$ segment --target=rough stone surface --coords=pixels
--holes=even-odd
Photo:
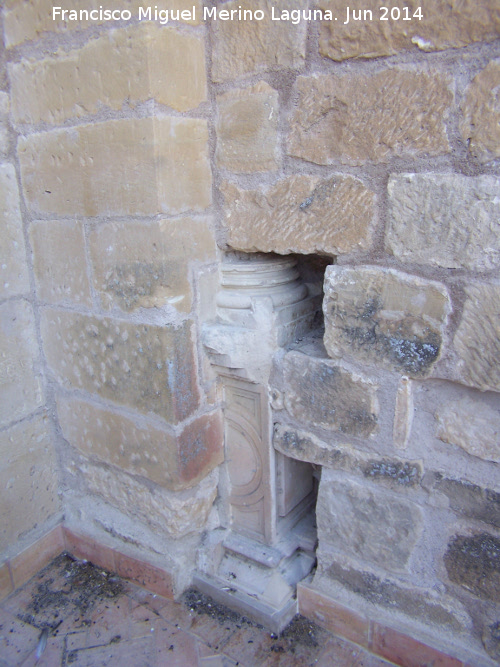
[[[120,111],[124,102],[133,107],[150,99],[182,112],[196,107],[207,98],[203,40],[199,37],[178,32],[167,27],[160,30],[149,23],[141,26],[106,32],[79,49],[34,62],[25,60],[10,66],[10,73],[13,117],[17,123],[37,123],[43,121],[56,125],[71,117],[80,117],[97,112],[102,106]],[[163,67],[165,62],[170,63],[168,68]]]
[[[459,357],[456,366],[457,379],[468,385],[484,390],[492,389],[500,392],[500,366],[498,362],[500,355],[500,285],[474,284],[466,288],[467,299],[464,308],[461,322],[454,339],[454,346]]]
[[[496,158],[500,157],[500,97],[499,93],[500,81],[500,61],[496,60],[489,63],[474,79],[467,90],[464,103],[462,107],[463,117],[460,124],[460,128],[463,139],[468,145],[470,153],[481,162],[487,162]]]
[[[218,166],[236,172],[243,173],[276,170],[279,164],[277,127],[279,114],[278,101],[278,93],[266,83],[262,81],[249,88],[232,90],[219,96],[217,100],[218,112],[216,129],[217,133],[217,145],[216,158]]]
[[[325,347],[332,358],[353,358],[362,363],[370,363],[416,377],[429,375],[441,352],[443,331],[449,309],[449,299],[445,288],[439,284],[389,269],[374,267],[351,268],[346,266],[329,266],[326,271],[324,308],[325,320]]]
[[[49,303],[58,303],[67,301],[91,306],[92,302],[85,255],[85,243],[82,223],[78,221],[64,222],[51,221],[33,223],[30,228],[30,239],[33,250],[33,262],[38,298]]]
[[[325,10],[330,10],[339,21],[323,21],[320,31],[320,53],[336,61],[340,61],[350,58],[370,58],[393,55],[402,51],[414,48],[427,52],[463,47],[474,42],[495,40],[500,34],[500,16],[496,0],[482,0],[479,4],[473,0],[456,1],[436,0],[424,5],[418,0],[409,0],[399,5],[386,3],[389,10],[387,14],[380,10],[380,3],[372,0],[350,9],[349,22],[344,25],[347,20],[346,4],[341,0],[321,0],[318,6]],[[372,20],[361,11],[362,20],[355,21],[359,8],[372,11]],[[400,7],[399,21],[396,13],[391,17],[391,7]],[[413,16],[420,6],[422,13],[422,19]],[[379,20],[385,16],[389,20]],[[410,21],[403,20],[410,17]]]
[[[0,297],[6,297],[26,293],[29,289],[29,280],[26,259],[26,254],[19,201],[19,195],[16,176],[14,167],[10,164],[0,164],[0,226],[1,231],[0,240]]]
[[[356,436],[367,437],[375,431],[377,425],[378,405],[375,386],[371,383],[328,360],[312,358],[297,352],[290,352],[284,359],[284,377],[286,389],[285,398],[285,407],[292,416],[302,422]]]
[[[115,469],[111,470],[88,463],[80,463],[73,471],[82,475],[90,492],[97,494],[107,502],[125,514],[139,520],[158,533],[174,538],[179,538],[192,533],[198,533],[203,530],[217,493],[218,476],[215,471],[205,478],[195,488],[176,492],[163,489],[159,487],[151,488],[126,474]]]
[[[388,188],[390,206],[386,242],[387,249],[401,260],[449,268],[463,268],[479,271],[492,270],[500,265],[500,179],[492,176],[484,176],[471,178],[453,174],[404,174],[391,177]]]
[[[0,424],[4,425],[28,415],[42,405],[42,393],[39,372],[39,353],[35,330],[35,320],[31,305],[27,301],[6,302],[0,306],[0,348],[1,352],[0,361]]]
[[[184,420],[198,405],[198,394],[189,321],[179,327],[138,324],[107,318],[101,318],[47,308],[43,310],[41,320],[42,337],[48,362],[59,381],[67,386],[85,390],[122,405],[127,405],[144,413],[156,413],[172,423]]]
[[[235,19],[227,21],[211,20],[213,52],[212,77],[214,81],[219,82],[246,74],[289,68],[298,69],[303,66],[305,57],[307,23],[302,21],[295,26],[290,20],[271,21],[271,0],[235,0],[224,4],[223,10],[237,10],[262,10],[266,18],[260,21],[256,20],[239,21]],[[304,0],[289,0],[286,7],[289,11],[306,8],[309,4]]]
[[[319,491],[316,512],[320,545],[325,549],[325,542],[336,550],[389,570],[403,570],[422,531],[422,517],[420,509],[412,503],[387,496],[364,485],[339,479],[337,475],[328,469],[323,469]]]
[[[340,77],[327,75],[319,75],[298,78],[295,90],[298,101],[290,122],[291,130],[287,149],[291,155],[319,164],[331,164],[336,161],[361,165],[366,162],[385,162],[394,157],[436,156],[449,153],[449,146],[445,128],[445,122],[453,97],[446,80],[437,72],[421,73],[415,71],[393,68],[370,76],[354,75]]]
[[[29,2],[19,2],[15,0],[5,0],[4,26],[6,46],[9,48],[25,41],[37,39],[47,32],[58,32],[70,30],[77,30],[102,23],[101,21],[86,20],[85,17],[77,21],[53,19],[52,11],[55,3],[51,0],[33,0]],[[194,18],[186,14],[184,19],[179,14],[179,21],[197,25],[201,20],[201,0],[167,0],[161,4],[161,9],[184,10],[192,10],[193,5],[196,9]],[[90,0],[83,6],[79,0],[70,0],[63,5],[64,9],[80,11],[80,9],[95,10],[101,6],[105,9],[111,7],[103,6],[101,0]],[[133,16],[138,16],[138,8],[147,6],[140,0],[122,0],[116,8],[130,10]]]
[[[484,647],[488,654],[496,661],[500,661],[500,621],[497,621],[485,626],[483,630],[482,639]]]
[[[165,212],[174,214],[190,210],[204,210],[211,203],[211,178],[207,150],[208,131],[206,120],[163,117],[115,120],[29,135],[18,140],[18,149],[24,190],[28,205],[34,213],[68,215],[149,215]]]
[[[93,264],[94,286],[100,293],[103,306],[108,309],[118,306],[127,312],[140,307],[149,308],[170,304],[182,312],[189,312],[192,304],[192,289],[190,283],[190,262],[215,260],[215,240],[206,220],[184,218],[176,220],[161,220],[153,223],[131,222],[112,222],[98,226],[90,233],[90,252]]]
[[[473,536],[461,535],[455,535],[450,541],[444,557],[444,561],[449,579],[482,599],[500,602],[500,539],[488,533],[484,532]]]
[[[296,252],[305,254],[312,253],[336,254],[367,250],[371,242],[372,225],[375,215],[375,195],[359,180],[353,177],[339,175],[326,179],[303,175],[294,175],[284,179],[264,192],[257,190],[243,190],[230,183],[223,183],[222,189],[225,199],[225,216],[228,233],[228,245],[239,250],[285,253]]]
[[[47,419],[43,417],[38,417],[28,422],[24,422],[0,433],[0,487],[2,491],[0,506],[0,552],[12,546],[22,534],[42,523],[61,508],[58,496],[57,462],[52,444]]]
[[[400,449],[406,448],[411,432],[414,414],[413,389],[413,385],[412,381],[404,377],[400,379],[396,396],[395,410],[393,428],[393,442],[396,447]]]
[[[489,461],[500,463],[500,411],[490,407],[480,400],[476,400],[469,398],[463,398],[457,401],[450,402],[438,408],[436,413],[437,427],[437,437],[444,442],[459,446],[471,455]]]
[[[102,408],[85,401],[59,396],[57,402],[58,415],[64,437],[75,447],[85,455],[116,466],[129,473],[140,475],[170,490],[179,490],[197,483],[222,461],[222,437],[220,419],[213,415],[203,417],[196,420],[177,435],[149,424],[139,425],[117,412]]]
[[[487,523],[497,528],[500,528],[500,493],[490,489],[480,487],[467,481],[446,478],[436,472],[436,479],[435,488],[446,495],[449,499],[451,508],[456,512],[469,518]]]
[[[9,148],[8,116],[10,107],[10,99],[8,94],[4,92],[0,92],[0,155],[7,155]]]

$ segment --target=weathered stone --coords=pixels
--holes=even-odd
[[[375,195],[359,180],[351,176],[339,175],[326,179],[303,175],[294,175],[284,179],[264,192],[257,190],[243,190],[230,183],[223,183],[222,189],[225,199],[225,214],[229,246],[239,250],[285,253],[296,252],[306,254],[315,253],[336,254],[368,249],[371,243],[372,225],[375,214]]]
[[[262,81],[254,86],[243,89],[234,89],[217,97],[218,113],[216,129],[217,133],[217,148],[216,157],[219,167],[241,173],[276,170],[279,165],[277,128],[279,112],[278,103],[278,93],[266,83]]]
[[[92,305],[85,253],[85,243],[82,223],[78,221],[64,222],[58,220],[48,222],[36,222],[30,226],[30,239],[33,250],[33,263],[38,295],[41,300],[50,303],[58,303],[67,301],[84,304],[88,306]]]
[[[446,495],[450,501],[450,506],[454,511],[471,519],[482,521],[500,529],[500,493],[490,489],[484,488],[464,480],[451,479],[444,477],[440,474],[436,472],[436,477],[435,488]]]
[[[179,327],[139,324],[108,318],[103,318],[47,308],[42,311],[41,326],[47,360],[62,385],[86,390],[122,405],[127,405],[144,413],[154,412],[173,424],[183,420],[197,407],[199,394],[197,389],[193,347],[189,321]]]
[[[473,536],[457,535],[451,539],[444,557],[444,563],[450,580],[483,599],[500,602],[500,539],[488,533],[484,532]]]
[[[500,620],[484,627],[482,635],[483,646],[489,655],[496,661],[500,661]]]
[[[5,156],[9,149],[9,138],[8,127],[5,122],[0,121],[0,155]]]
[[[8,547],[12,547],[22,534],[36,527],[60,509],[60,502],[58,496],[58,481],[56,471],[57,463],[50,436],[49,426],[45,417],[37,417],[33,420],[18,425],[0,433],[0,487],[2,491],[0,506],[0,550],[4,551]]]
[[[78,11],[78,20],[68,20],[69,14],[65,14],[65,20],[61,20],[60,13],[54,21],[53,12],[54,2],[50,0],[33,0],[29,2],[18,2],[18,0],[6,0],[5,4],[4,23],[5,38],[7,49],[25,41],[37,39],[47,32],[58,32],[70,30],[79,30],[91,26],[110,22],[98,16],[93,21],[90,14],[90,10],[98,10],[102,4],[102,0],[88,0],[83,7],[79,0],[70,0],[64,3],[63,9]],[[185,23],[198,24],[202,20],[201,5],[201,0],[165,0],[159,9],[169,9],[168,19],[172,18],[169,10],[175,11],[175,17],[177,21],[177,10],[189,12],[184,14],[179,14],[178,20]],[[119,6],[112,9],[129,10],[132,14],[132,18],[138,17],[138,9],[145,6],[142,0],[122,0]],[[89,10],[89,20],[84,13],[81,18],[79,13],[81,9]],[[111,9],[105,5],[102,9]],[[193,18],[193,6],[196,12]]]
[[[297,352],[291,352],[286,355],[284,362],[284,379],[286,388],[285,399],[285,407],[292,416],[302,422],[356,436],[367,437],[375,431],[377,425],[378,405],[375,385],[329,360],[313,358]]]
[[[406,448],[411,432],[414,414],[413,395],[413,385],[412,381],[404,377],[400,379],[396,396],[395,411],[393,427],[393,442],[396,447],[400,449]]]
[[[31,305],[23,300],[14,302],[6,302],[0,306],[0,348],[2,352],[0,359],[0,424],[4,425],[28,415],[42,405],[42,393],[39,372],[39,353],[35,330],[35,320]]]
[[[465,303],[461,322],[454,338],[454,346],[459,357],[456,366],[457,379],[468,385],[484,390],[492,389],[500,392],[500,366],[498,362],[500,355],[500,285],[475,284],[466,288],[467,299]]]
[[[385,162],[394,157],[438,156],[449,152],[449,145],[445,128],[445,122],[453,97],[447,80],[436,72],[418,72],[393,68],[368,76],[352,75],[340,77],[327,75],[318,75],[299,78],[296,85],[297,106],[290,120],[291,130],[288,145],[288,154],[319,164],[331,164],[336,161],[361,165],[366,162]]]
[[[24,60],[10,66],[10,74],[13,118],[18,122],[25,123],[45,122],[56,124],[73,117],[80,117],[94,113],[104,106],[119,111],[124,103],[134,106],[151,99],[182,112],[196,107],[207,98],[203,40],[199,37],[178,32],[169,28],[159,28],[147,25],[105,32],[78,50],[59,53],[56,57],[46,58],[35,62]],[[166,72],[164,62],[170,63]]]
[[[459,446],[469,454],[485,460],[500,463],[500,443],[499,439],[500,427],[500,412],[490,407],[480,400],[474,400],[470,398],[463,398],[456,401],[450,402],[439,408],[436,414],[437,424],[437,437],[444,442]]]
[[[467,90],[464,103],[462,109],[463,117],[460,123],[460,129],[463,139],[468,145],[470,153],[482,162],[487,162],[496,158],[500,157],[500,98],[498,92],[500,84],[500,61],[496,60],[489,63],[474,79]]]
[[[459,3],[440,0],[424,5],[418,0],[409,0],[402,5],[391,7],[386,5],[387,13],[376,0],[369,0],[362,4],[362,9],[350,7],[349,22],[345,3],[341,0],[321,0],[318,6],[325,10],[330,10],[333,15],[333,21],[323,20],[320,31],[320,53],[336,61],[341,61],[350,58],[370,58],[393,55],[402,51],[417,47],[424,52],[439,51],[451,48],[460,48],[472,43],[497,39],[500,34],[500,18],[495,0],[483,0],[479,3],[472,0],[464,0]],[[361,20],[353,20],[361,15]],[[420,7],[421,20],[418,12]],[[371,14],[364,13],[371,10]]]
[[[14,166],[6,163],[0,165],[0,227],[1,231],[0,240],[0,269],[1,273],[0,296],[5,297],[26,293],[29,289],[29,279],[26,258],[26,254],[19,201],[19,194]]]
[[[199,485],[191,489],[175,492],[158,487],[152,488],[116,469],[111,470],[88,463],[80,463],[73,471],[82,475],[90,492],[95,493],[124,514],[137,519],[160,534],[165,534],[169,537],[179,538],[192,533],[199,533],[203,530],[217,494],[218,476],[216,470],[202,480]]]
[[[199,119],[177,118],[163,117],[115,120],[30,135],[19,139],[18,148],[23,184],[28,205],[34,213],[68,215],[149,215],[165,212],[173,214],[191,210],[204,210],[211,203],[211,177],[207,149],[208,134],[206,121]]]
[[[329,544],[336,550],[390,570],[403,570],[422,531],[422,517],[420,509],[412,503],[386,496],[379,491],[361,484],[340,479],[337,474],[327,469],[323,469],[319,490],[316,512],[320,545]]]
[[[271,21],[271,0],[234,0],[223,5],[226,11],[239,10],[263,11],[265,16],[264,20],[237,20],[234,14],[234,20],[224,21],[211,19],[213,52],[212,69],[212,79],[217,82],[251,73],[289,68],[298,69],[302,67],[305,59],[307,24],[303,21],[295,25],[289,20]],[[304,0],[289,0],[286,7],[289,11],[306,8],[309,4]]]
[[[208,415],[195,420],[178,435],[148,424],[142,426],[116,412],[98,407],[86,401],[59,396],[57,400],[58,415],[64,437],[75,447],[85,455],[116,466],[130,473],[140,475],[170,490],[178,490],[195,485],[223,460],[221,423],[217,415]]]
[[[465,268],[478,271],[494,269],[500,265],[500,178],[489,176],[470,178],[454,174],[403,174],[391,177],[388,187],[389,199],[389,212],[386,245],[389,251],[402,260],[448,268]]]
[[[94,286],[100,293],[103,306],[108,309],[117,305],[128,312],[140,307],[151,308],[171,304],[182,312],[189,312],[192,304],[192,291],[189,278],[191,262],[213,260],[216,252],[214,235],[209,228],[206,220],[197,220],[190,217],[174,220],[161,220],[153,223],[131,222],[112,222],[97,226],[90,234],[90,250],[94,271]]]
[[[353,358],[363,363],[370,363],[416,377],[429,375],[441,352],[443,332],[449,310],[449,298],[445,288],[440,284],[392,270],[378,267],[365,267],[329,266],[325,276],[325,297],[323,306],[325,317],[325,345],[329,355],[334,358]]]

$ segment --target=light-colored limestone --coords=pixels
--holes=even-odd
[[[38,417],[31,421],[22,423],[0,434],[0,487],[2,491],[0,503],[0,550],[4,551],[7,547],[11,547],[22,534],[39,525],[61,508],[58,493],[57,464],[46,417]]]
[[[69,30],[77,30],[95,25],[103,25],[113,26],[117,23],[113,20],[102,20],[96,15],[96,20],[92,20],[90,13],[88,21],[84,14],[81,21],[78,13],[78,20],[61,20],[61,16],[53,17],[53,7],[57,5],[51,0],[5,0],[4,26],[6,47],[9,48],[25,41],[37,39],[47,32],[59,32]],[[132,14],[132,18],[138,18],[138,7],[148,7],[142,0],[123,0],[114,7],[103,5],[102,0],[88,0],[84,5],[78,0],[69,0],[60,6],[68,10],[98,10],[101,6],[105,9],[129,10]],[[179,14],[179,21],[192,24],[199,24],[202,18],[201,7],[201,0],[165,0],[159,9],[169,9],[168,17],[171,18],[170,10],[190,12],[183,15]],[[195,6],[195,13],[194,18],[191,11]]]
[[[82,223],[78,221],[51,221],[33,223],[29,229],[31,243],[33,250],[33,261],[38,297],[43,301],[51,303],[58,303],[67,301],[92,306],[85,254],[85,243]]]
[[[347,6],[344,0],[322,0],[317,5],[324,10],[330,10],[338,20],[323,21],[320,32],[320,53],[338,62],[348,58],[371,58],[391,55],[416,47],[425,52],[464,47],[470,43],[496,40],[500,34],[500,19],[496,0],[451,0],[434,0],[430,3],[423,3],[419,0],[408,0],[403,3],[381,3],[375,0],[368,0],[360,5],[350,6],[349,22],[344,25],[347,20]],[[353,20],[361,9],[361,20]],[[381,9],[381,4],[389,9],[387,13]],[[422,19],[418,19],[418,8],[420,8]],[[373,15],[365,15],[365,10],[371,11]]]
[[[334,358],[350,358],[360,362],[372,364],[410,376],[425,376],[430,374],[441,353],[444,329],[450,309],[448,293],[442,285],[397,271],[380,267],[365,267],[331,266],[326,269],[325,282],[325,297],[323,305],[325,317],[325,345],[329,355]]]
[[[19,194],[15,170],[11,163],[0,164],[0,273],[1,277],[0,288],[0,297],[6,297],[26,293],[29,289],[29,280],[23,231],[19,200]]]
[[[9,147],[8,115],[10,107],[10,99],[8,94],[4,92],[0,92],[0,155],[4,156],[8,153]]]
[[[460,125],[460,130],[464,141],[468,143],[469,151],[481,162],[487,162],[500,156],[500,61],[496,60],[489,63],[474,79],[467,90],[462,108],[463,116]]]
[[[152,223],[130,222],[113,222],[98,226],[90,233],[90,249],[93,265],[94,285],[101,295],[103,306],[108,309],[118,306],[127,311],[142,307],[159,307],[170,304],[182,312],[189,312],[192,304],[192,291],[189,278],[191,262],[214,260],[216,251],[214,237],[206,220],[184,218],[175,220],[162,220]]]
[[[371,242],[372,224],[375,214],[375,195],[359,180],[353,177],[339,175],[326,179],[302,175],[294,175],[286,178],[264,191],[256,190],[243,190],[230,183],[223,183],[222,189],[225,199],[225,216],[228,233],[228,244],[238,250],[286,253],[292,252],[336,254],[368,249]]]
[[[400,380],[396,396],[395,410],[393,428],[393,441],[395,446],[401,449],[406,448],[411,432],[414,415],[413,388],[413,382],[407,378],[403,377]]]
[[[464,307],[462,319],[454,339],[454,346],[458,356],[456,367],[456,375],[458,380],[482,390],[493,390],[500,391],[500,366],[498,362],[500,355],[500,285],[473,284],[465,289],[467,297]]]
[[[172,423],[184,420],[198,405],[198,394],[189,321],[178,327],[137,324],[109,318],[101,318],[47,308],[42,311],[41,328],[45,351],[48,362],[59,381],[67,386],[89,391],[116,403],[129,406],[144,413],[156,413]]]
[[[423,523],[421,510],[415,505],[403,499],[399,500],[355,482],[341,480],[333,471],[323,468],[316,510],[319,543],[325,550],[325,542],[338,552],[355,557],[386,569],[399,571],[404,568],[421,533]]]
[[[284,359],[285,406],[289,413],[300,422],[352,435],[367,437],[375,431],[377,425],[378,405],[375,386],[370,382],[328,360],[315,358],[296,352],[290,352]]]
[[[402,174],[391,177],[388,185],[389,201],[389,212],[386,244],[389,251],[401,260],[449,268],[463,268],[480,271],[490,270],[500,265],[500,178],[492,176],[483,176],[472,178],[454,174]]]
[[[149,23],[142,26],[109,31],[90,41],[79,50],[58,53],[57,56],[35,61],[24,60],[10,66],[12,111],[15,121],[23,123],[37,123],[42,121],[57,124],[71,117],[80,117],[94,113],[101,108],[121,109],[124,103],[133,107],[151,98],[180,112],[197,107],[206,97],[206,85],[204,47],[201,38],[168,28],[160,29]]]
[[[298,69],[303,66],[305,57],[307,25],[305,21],[295,25],[290,21],[271,21],[271,8],[273,4],[270,0],[234,0],[224,4],[223,9],[230,11],[239,9],[255,11],[260,10],[264,12],[264,20],[229,21],[210,20],[213,33],[212,43],[214,48],[212,66],[212,77],[214,81],[219,82],[246,74],[287,68]],[[307,0],[288,0],[286,9],[290,10],[307,8]]]
[[[278,100],[278,93],[266,83],[262,81],[249,88],[232,90],[217,97],[218,113],[216,129],[217,133],[217,148],[216,157],[218,166],[238,173],[248,173],[261,171],[276,170],[279,166],[277,129],[279,113]]]
[[[23,300],[7,302],[0,305],[0,424],[6,424],[26,416],[42,405],[42,394],[39,371],[39,353],[35,330],[35,321],[32,306],[27,302]]]
[[[297,103],[290,120],[291,130],[288,143],[288,154],[319,164],[331,164],[336,161],[354,164],[362,164],[368,161],[385,162],[394,157],[438,156],[450,152],[445,123],[453,97],[448,81],[437,72],[422,72],[392,68],[369,76],[357,75],[342,76],[318,75],[299,78],[295,88]]]
[[[173,214],[191,210],[204,210],[211,203],[211,178],[207,148],[208,133],[206,121],[199,119],[161,117],[115,120],[30,135],[19,139],[18,148],[23,185],[28,205],[34,213],[66,215],[149,215],[165,212]]]

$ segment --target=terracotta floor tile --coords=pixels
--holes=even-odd
[[[156,662],[154,656],[154,645],[153,638],[140,638],[129,641],[118,641],[104,646],[100,646],[82,649],[68,653],[67,658],[67,663],[74,667],[156,667]]]
[[[159,595],[154,594],[131,583],[129,583],[129,590],[127,594],[130,598],[139,604],[148,606],[155,611],[158,612],[162,609],[169,603],[175,604],[170,600]]]
[[[6,598],[14,590],[10,574],[9,568],[7,563],[0,566],[0,601]]]
[[[172,627],[165,621],[157,621],[154,630],[156,664],[160,667],[198,667],[198,641],[196,637],[178,628]]]
[[[9,664],[16,665],[20,665],[36,647],[40,634],[40,630],[28,624],[21,621],[9,612],[0,608],[0,657]]]
[[[329,640],[318,657],[317,663],[317,667],[332,667],[332,665],[344,665],[347,667],[390,667],[390,664],[384,660],[367,652],[361,647],[346,641],[334,637]]]
[[[63,658],[65,651],[65,638],[56,636],[57,637],[49,637],[45,648],[37,662],[37,648],[33,650],[26,660],[22,662],[22,667],[54,667],[62,665]]]

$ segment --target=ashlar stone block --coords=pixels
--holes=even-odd
[[[480,598],[500,603],[500,539],[490,533],[484,532],[479,534],[469,535],[456,534],[450,541],[443,559],[450,580],[464,588]]]
[[[422,377],[430,374],[441,353],[444,331],[450,309],[448,292],[442,285],[397,271],[378,267],[367,267],[329,266],[326,271],[324,308],[325,320],[325,346],[329,355],[334,358],[346,358],[392,370],[414,377]]]
[[[296,175],[285,178],[265,191],[255,190],[243,190],[233,184],[226,182],[221,185],[225,201],[225,218],[228,231],[228,244],[233,248],[250,252],[256,251],[285,253],[296,252],[305,254],[316,253],[335,254],[367,250],[371,243],[373,222],[375,215],[375,195],[359,180],[351,176],[339,175],[326,179],[303,175]]]
[[[102,318],[48,308],[43,310],[41,318],[42,337],[48,362],[58,380],[65,386],[84,390],[121,405],[126,405],[141,412],[158,414],[170,423],[176,423],[187,418],[198,405],[199,393],[197,388],[194,355],[189,321],[179,327],[139,324],[108,318]]]
[[[288,154],[325,166],[337,162],[356,164],[388,162],[393,157],[435,156],[445,154],[450,150],[445,127],[445,122],[453,99],[448,80],[437,72],[423,72],[391,68],[372,75],[352,75],[346,76],[316,75],[299,77],[295,86],[296,106],[290,118],[290,132],[288,142]]]
[[[174,214],[191,210],[202,211],[211,204],[211,176],[207,150],[208,133],[206,120],[159,116],[161,117],[115,120],[34,134],[18,139],[18,149],[23,185],[28,205],[35,214],[80,215],[88,216],[107,215],[153,215],[163,212]]]
[[[492,270],[500,265],[500,179],[493,176],[482,176],[473,178],[452,174],[402,174],[391,177],[388,185],[389,201],[389,215],[386,245],[389,251],[401,260],[448,268],[463,268],[479,271]]]
[[[190,263],[215,260],[216,249],[214,236],[206,219],[182,218],[151,223],[131,222],[110,222],[96,227],[90,234],[90,252],[93,264],[94,285],[100,294],[103,306],[108,309],[117,306],[128,312],[140,307],[149,308],[170,304],[182,312],[189,312],[192,304],[192,290],[190,282]]]
[[[12,164],[5,163],[0,165],[0,273],[1,277],[0,288],[0,297],[4,298],[28,292],[30,288],[21,214],[20,210],[19,195],[15,170]]]

